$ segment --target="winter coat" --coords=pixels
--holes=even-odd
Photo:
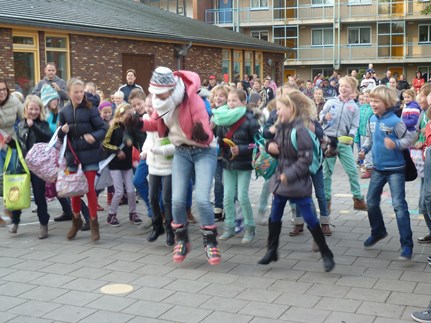
[[[85,99],[78,107],[74,108],[70,102],[60,111],[59,125],[62,126],[67,123],[69,126],[68,139],[82,165],[96,164],[103,159],[104,155],[102,152],[101,145],[107,131],[107,126],[100,116],[97,108],[93,107],[89,108]],[[68,167],[76,167],[75,159],[69,147],[68,146],[65,154]],[[96,139],[94,143],[88,144],[84,138],[83,134],[90,134]],[[58,138],[63,139],[65,134],[60,129]]]
[[[278,157],[278,165],[274,174],[271,178],[270,186],[273,193],[279,195],[291,198],[302,198],[311,196],[312,192],[312,183],[309,170],[313,157],[313,144],[307,129],[305,127],[303,121],[299,119],[297,119],[287,124],[282,124],[277,127],[277,131],[273,140],[278,146],[280,153]],[[293,146],[291,139],[291,130],[296,127],[297,143],[297,151]],[[287,178],[287,185],[281,182],[280,177],[283,172]]]
[[[13,95],[9,95],[4,105],[0,107],[0,129],[5,132],[13,138],[16,138],[16,134],[15,132],[14,125],[16,121],[23,118],[23,107],[20,101]]]
[[[58,92],[59,97],[60,95],[59,109],[62,109],[64,106],[64,101],[70,100],[67,94],[67,91],[66,82],[62,79],[55,75],[53,79],[54,80],[50,80],[46,78],[46,77],[39,82],[38,83],[34,89],[32,93],[34,95],[41,96],[41,91],[44,85],[47,84],[51,86],[52,86],[52,83],[56,83],[60,88],[60,92]]]
[[[39,120],[39,119],[33,121],[32,127],[28,127],[26,119],[20,121],[18,125],[17,138],[21,148],[24,157],[27,155],[28,151],[32,148],[34,144],[39,143],[45,143],[49,142],[51,138],[51,134],[48,122]],[[9,143],[11,147],[15,148],[14,140]]]
[[[225,138],[232,126],[217,126],[217,133],[218,141],[221,151],[223,168],[229,170],[251,170],[252,168],[251,163],[253,150],[251,144],[254,144],[254,136],[259,132],[260,126],[256,118],[252,112],[247,111],[245,115],[246,119],[234,133],[230,139],[239,147],[239,155],[231,160],[232,155],[229,146],[224,143],[221,139]]]
[[[126,83],[126,84],[123,85],[119,87],[118,91],[119,91],[123,92],[124,96],[124,101],[127,102],[128,102],[128,98],[132,90],[137,89],[139,89],[143,91],[143,88],[139,85],[134,83],[130,85]]]
[[[114,153],[118,155],[119,152],[122,151],[125,153],[125,158],[121,160],[116,156],[109,164],[109,170],[128,170],[132,168],[132,146],[128,146],[126,145],[121,149],[118,147],[123,143],[125,143],[125,128],[121,125],[114,125],[109,128],[103,141],[103,148],[110,154]]]

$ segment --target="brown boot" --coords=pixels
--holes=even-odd
[[[191,212],[191,208],[187,208],[186,210],[187,214],[187,218],[188,222],[192,223],[196,223],[197,222],[195,218]]]
[[[72,220],[72,226],[68,233],[67,234],[67,239],[71,240],[72,239],[74,238],[79,230],[81,230],[82,226],[83,226],[83,222],[81,218],[81,217],[80,213],[78,217],[76,217],[74,216]]]
[[[296,236],[303,233],[303,230],[304,224],[299,224],[301,225],[295,225],[295,226],[291,232],[289,232],[289,235],[292,236]]]
[[[107,195],[107,205],[111,205],[112,200],[114,193],[108,192]]]
[[[332,234],[332,232],[330,228],[329,224],[322,224],[321,227],[322,227],[322,231],[325,236],[331,236]]]
[[[356,210],[360,210],[367,211],[367,207],[365,202],[363,198],[361,199],[357,198],[353,198],[354,203],[353,208]]]
[[[100,238],[99,230],[99,226],[98,219],[96,218],[92,219],[90,219],[91,237],[93,241],[98,241]]]

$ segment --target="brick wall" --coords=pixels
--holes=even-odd
[[[12,30],[5,28],[0,28],[0,63],[1,61],[0,68],[0,79],[5,79],[8,84],[9,88],[14,88],[14,79],[15,75],[14,70],[13,51],[13,47]]]

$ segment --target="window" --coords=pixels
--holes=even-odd
[[[237,74],[242,75],[243,73],[243,52],[241,51],[235,50],[234,53],[234,60],[233,69],[234,67],[233,73],[235,77]]]
[[[250,9],[257,9],[268,8],[268,0],[251,0]]]
[[[256,52],[255,55],[255,64],[254,73],[258,75],[258,76],[262,81],[263,75],[263,53],[261,52]]]
[[[63,79],[69,79],[69,52],[68,54],[69,49],[68,38],[64,35],[46,35],[45,42],[46,40],[46,62],[54,62],[57,67],[57,76]]]
[[[332,46],[333,44],[333,31],[330,27],[326,29],[313,29],[312,32],[312,45],[315,46]]]
[[[378,54],[380,58],[404,57],[404,44],[405,34],[404,36],[405,28],[405,21],[393,21],[391,22],[386,22],[378,23],[377,27],[378,29],[377,35],[378,43]]]
[[[372,0],[349,0],[348,3],[350,5],[354,5],[367,4],[371,4],[372,2]]]
[[[419,25],[419,43],[427,43],[431,42],[431,25]]]
[[[351,45],[367,45],[371,44],[371,38],[370,40],[371,34],[371,28],[369,27],[351,27],[353,28],[348,28],[348,44]]]
[[[312,0],[312,6],[332,6],[334,4],[334,0]]]
[[[36,83],[40,80],[39,66],[38,43],[38,38],[37,33],[23,32],[13,31],[13,51],[14,61],[15,83],[14,88],[25,96],[31,94]]]
[[[251,31],[251,36],[259,39],[267,41],[269,40],[268,31]]]
[[[253,61],[253,52],[249,51],[245,51],[244,56],[244,65],[245,69],[244,74],[248,74],[249,75],[254,74],[252,73]]]
[[[226,49],[223,49],[222,52],[222,73],[224,77],[224,80],[228,80],[230,79],[231,71],[231,51]]]
[[[425,82],[426,82],[430,81],[430,77],[429,77],[431,70],[431,66],[419,66],[418,69],[418,71],[421,71],[423,76],[425,80]]]

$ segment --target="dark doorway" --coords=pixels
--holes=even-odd
[[[135,69],[137,78],[136,80],[136,84],[141,85],[147,95],[149,83],[152,73],[154,69],[154,55],[140,54],[122,54],[122,81],[124,85],[126,82],[126,71],[129,69]]]

